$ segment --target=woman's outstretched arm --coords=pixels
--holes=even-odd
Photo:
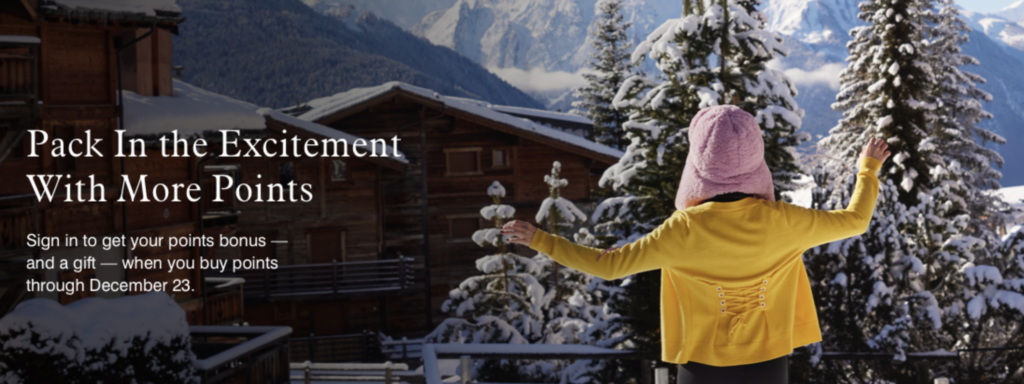
[[[575,244],[564,238],[547,233],[526,222],[515,220],[508,222],[502,230],[503,234],[512,236],[510,242],[529,246],[533,249],[548,255],[560,263],[574,269],[609,280],[613,280],[637,273],[661,268],[673,265],[680,261],[679,251],[685,249],[686,219],[683,211],[676,211],[673,215],[652,232],[634,242],[617,249],[605,250]]]
[[[859,168],[856,178],[856,186],[846,209],[828,211],[811,209],[785,204],[781,205],[792,232],[804,234],[800,237],[804,242],[802,246],[811,247],[862,234],[866,231],[873,215],[879,191],[879,181],[876,175],[881,166],[890,154],[883,139],[872,138],[862,151],[859,163]]]

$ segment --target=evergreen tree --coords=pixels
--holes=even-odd
[[[999,188],[1001,173],[992,168],[992,164],[1003,165],[1003,159],[995,150],[984,147],[986,143],[1005,144],[1007,140],[996,134],[978,126],[982,121],[993,118],[991,114],[984,110],[982,103],[992,101],[992,95],[977,88],[977,84],[985,84],[985,78],[959,68],[968,65],[979,65],[978,60],[962,53],[960,46],[967,41],[970,29],[960,17],[958,9],[952,0],[937,0],[938,9],[928,13],[932,22],[929,28],[928,59],[935,71],[934,94],[936,108],[930,130],[942,159],[941,166],[933,169],[932,176],[938,180],[955,183],[959,190],[954,197],[958,206],[956,213],[971,213],[972,225],[980,235],[984,232],[995,233],[995,227],[1005,224],[1009,218],[1003,213],[1009,209],[1002,200],[992,194],[981,192]]]
[[[937,148],[935,140],[928,135],[927,116],[935,107],[929,89],[935,76],[931,63],[927,61],[924,40],[927,30],[921,11],[930,9],[929,0],[871,0],[860,3],[859,18],[868,24],[850,30],[853,40],[848,43],[848,66],[840,75],[842,85],[832,109],[843,111],[843,117],[827,138],[820,143],[835,157],[855,167],[861,145],[871,137],[885,137],[894,160],[883,165],[879,176],[895,180],[900,187],[900,201],[909,206],[917,205],[917,194],[934,186],[928,171],[939,162],[934,155]]]
[[[481,275],[468,278],[450,292],[450,298],[443,303],[441,310],[450,316],[425,338],[426,342],[443,343],[475,343],[524,344],[535,342],[542,337],[544,325],[543,305],[545,290],[537,278],[541,268],[531,259],[511,252],[499,231],[507,219],[511,219],[516,211],[513,207],[501,203],[501,198],[505,196],[505,188],[496,180],[487,190],[494,203],[481,209],[481,217],[494,222],[494,227],[480,230],[474,233],[473,240],[482,247],[491,246],[497,248],[497,252],[478,259],[476,265]],[[477,360],[473,367],[473,376],[485,381],[508,382],[523,382],[525,378],[519,374],[518,366],[509,361]]]
[[[622,0],[601,0],[595,6],[598,12],[594,19],[591,29],[591,45],[594,50],[589,63],[594,72],[583,74],[589,85],[574,90],[574,97],[581,99],[572,103],[575,108],[572,113],[583,115],[589,118],[594,124],[594,139],[599,143],[620,149],[624,149],[626,142],[623,125],[628,119],[627,112],[612,107],[612,100],[625,79],[635,74],[636,70],[629,58],[632,45],[626,32],[633,24],[624,20]]]
[[[630,112],[629,121],[624,124],[630,142],[619,162],[608,169],[601,178],[600,185],[613,188],[614,192],[602,201],[593,216],[603,246],[627,243],[654,229],[676,210],[674,199],[689,147],[687,136],[690,121],[700,109],[721,104],[735,104],[755,116],[764,133],[766,160],[773,171],[777,198],[782,199],[780,193],[790,188],[797,169],[791,151],[801,141],[808,139],[808,135],[796,132],[800,125],[803,112],[793,99],[796,93],[791,81],[782,73],[765,67],[777,55],[785,55],[781,37],[765,29],[766,17],[757,10],[759,0],[705,1],[684,0],[682,17],[665,22],[637,46],[632,57],[634,64],[645,58],[653,59],[661,73],[655,80],[638,75],[627,78],[613,100],[614,107]],[[660,351],[659,315],[660,273],[653,271],[629,277],[623,285],[625,299],[613,301],[635,348],[655,352]]]
[[[932,359],[915,363],[907,362],[908,353],[942,353],[954,355],[961,349],[1005,347],[1024,340],[1020,325],[1024,309],[1024,280],[1020,280],[1020,236],[1001,240],[993,227],[1002,223],[1005,204],[984,191],[998,186],[999,173],[989,164],[1003,160],[983,143],[1006,141],[976,125],[991,116],[980,105],[992,97],[974,86],[985,80],[958,67],[978,62],[959,51],[968,30],[950,1],[940,0],[939,9],[933,9],[930,1],[875,1],[861,4],[861,18],[873,24],[851,30],[849,67],[842,75],[843,86],[836,105],[845,109],[843,121],[822,142],[835,156],[815,169],[814,209],[843,209],[853,189],[851,164],[868,136],[885,136],[895,155],[893,164],[883,166],[880,177],[896,175],[883,184],[874,217],[866,234],[808,250],[805,259],[823,330],[823,343],[812,347],[813,356],[801,372],[803,382],[860,382],[867,381],[908,382],[945,376],[960,382],[1003,382],[1020,373],[1019,357],[1004,351],[965,354],[969,361]],[[893,360],[820,361],[822,351],[865,353],[892,353]]]

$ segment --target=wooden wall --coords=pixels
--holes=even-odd
[[[114,157],[114,131],[117,127],[116,91],[117,85],[115,36],[139,36],[143,33],[137,27],[119,27],[111,23],[29,21],[10,14],[0,13],[0,34],[36,36],[41,38],[39,62],[40,118],[36,128],[47,132],[51,138],[67,133],[71,137],[84,140],[88,130],[93,138],[103,139],[99,147],[104,157],[78,157],[71,160],[52,157],[49,145],[39,148],[40,157],[29,158],[28,135],[24,139],[20,157],[12,157],[0,165],[0,195],[20,195],[33,193],[26,174],[66,174],[76,181],[94,174],[96,182],[106,185],[107,202],[65,202],[63,197],[38,204],[41,232],[46,235],[99,236],[120,235],[124,229],[122,214],[125,205],[116,202],[120,187],[120,159]],[[127,204],[127,226],[129,235],[180,236],[198,233],[196,210],[188,203],[131,202]],[[131,79],[133,90],[159,86],[162,95],[170,92],[171,33],[159,28],[155,38],[133,50],[131,71],[125,77]],[[149,174],[149,185],[158,182],[190,182],[195,164],[189,159],[166,159],[151,153],[151,157],[126,159],[126,172],[136,181],[140,174]],[[198,271],[184,271],[171,275],[163,271],[128,271],[129,280],[143,279],[169,281],[178,278],[188,278],[195,292],[171,292],[193,322],[201,322],[202,304],[193,299],[202,293]],[[145,258],[198,258],[198,249],[190,248],[168,251],[164,248],[137,249],[132,255]],[[68,161],[73,162],[73,170],[67,170]]]

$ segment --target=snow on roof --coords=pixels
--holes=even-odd
[[[189,338],[189,332],[185,313],[170,296],[163,292],[153,292],[143,294],[126,296],[114,299],[86,298],[64,306],[53,300],[40,298],[30,299],[21,303],[11,312],[0,319],[0,333],[17,334],[13,332],[30,327],[45,340],[50,339],[63,342],[48,342],[44,347],[46,351],[39,351],[40,346],[31,340],[31,333],[24,333],[4,342],[4,348],[21,347],[46,354],[62,354],[73,357],[81,350],[100,350],[112,342],[114,353],[124,356],[136,336],[147,340],[152,343],[170,344],[173,339],[180,337]],[[78,337],[79,343],[67,343],[73,337]]]
[[[176,129],[183,136],[224,129],[257,130],[266,128],[264,117],[256,113],[261,108],[252,104],[208,91],[178,80],[173,80],[173,92],[171,96],[142,96],[128,90],[124,90],[124,116],[126,133],[132,136],[168,133]]]
[[[308,132],[315,135],[333,139],[343,140],[347,143],[351,144],[358,140],[368,141],[366,139],[332,128],[312,122],[293,117],[269,108],[264,108],[256,111],[261,115],[285,124]],[[385,144],[372,149],[373,153],[386,154],[391,154],[381,157],[394,160],[408,165],[408,159],[396,148]],[[358,145],[359,148],[368,147],[368,145]],[[380,142],[370,142],[376,145]]]
[[[447,107],[471,114],[524,131],[541,135],[589,151],[616,158],[620,158],[624,152],[594,142],[581,137],[521,118],[497,111],[477,100],[445,96],[431,90],[396,81],[373,87],[357,88],[331,96],[311,100],[307,104],[311,109],[297,116],[302,120],[315,121],[341,111],[371,100],[392,90],[401,90],[418,96],[435,100],[442,103]]]
[[[522,115],[547,119],[564,121],[582,124],[591,125],[593,124],[591,120],[582,116],[559,112],[537,109],[510,106],[496,105],[491,105],[490,108],[497,111],[509,114]]]
[[[156,16],[157,11],[181,13],[181,8],[177,5],[175,0],[52,0],[49,2],[66,7],[73,10],[85,10],[102,11],[124,13],[134,13],[145,14],[151,16]]]
[[[5,43],[30,44],[40,44],[42,40],[38,37],[33,36],[15,35],[0,35],[0,42]]]

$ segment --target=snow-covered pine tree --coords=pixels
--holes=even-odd
[[[619,332],[620,326],[615,320],[619,317],[605,303],[611,293],[619,291],[617,287],[607,285],[603,280],[569,268],[561,267],[547,255],[538,254],[532,258],[540,271],[538,278],[545,287],[545,293],[542,308],[544,323],[543,336],[536,342],[546,344],[582,344],[606,347],[616,347],[624,341],[624,336]],[[572,202],[560,196],[561,189],[568,185],[568,181],[560,177],[561,165],[557,160],[552,166],[551,174],[544,176],[544,182],[549,187],[550,195],[542,203],[534,219],[551,233],[574,238],[577,243],[594,247],[596,240],[585,227],[573,236],[568,236],[569,231],[575,226],[586,221],[588,217]],[[562,382],[577,384],[598,384],[621,378],[607,361],[599,360],[556,361],[558,360],[525,362],[520,369],[521,374],[532,378],[534,383],[558,379]]]
[[[636,63],[646,58],[653,59],[661,73],[655,80],[640,75],[628,78],[616,94],[613,105],[630,113],[630,120],[624,124],[630,142],[622,158],[605,172],[600,181],[602,186],[615,188],[612,195],[603,200],[592,217],[604,246],[629,242],[654,229],[676,210],[674,199],[689,147],[687,136],[690,121],[700,109],[721,104],[735,104],[755,116],[764,132],[766,159],[775,181],[777,198],[781,192],[790,189],[795,169],[791,149],[809,136],[797,133],[803,114],[793,99],[796,93],[791,81],[782,73],[765,67],[767,62],[786,52],[780,36],[765,29],[765,17],[757,8],[759,0],[705,1],[684,0],[682,18],[667,21],[648,36],[633,52],[632,61]],[[628,300],[616,300],[616,310],[622,315],[635,347],[642,350],[660,351],[658,298],[660,291],[660,273],[650,272],[630,277],[624,287]]]
[[[583,74],[589,85],[574,89],[574,97],[580,98],[571,105],[576,108],[570,112],[588,117],[594,124],[594,139],[599,143],[623,150],[627,142],[623,125],[628,119],[628,114],[612,106],[613,98],[625,79],[636,74],[637,70],[629,59],[632,45],[626,31],[633,23],[624,21],[623,4],[622,0],[600,0],[595,6],[597,13],[592,24],[590,34],[591,45],[594,50],[589,64],[593,72]]]
[[[961,45],[968,41],[968,34],[971,30],[961,18],[958,9],[952,0],[937,0],[937,8],[928,13],[929,17],[927,58],[935,72],[932,95],[936,100],[936,110],[929,130],[938,148],[937,154],[942,160],[941,167],[934,168],[931,175],[938,182],[950,182],[957,186],[957,208],[954,213],[970,213],[973,227],[982,235],[986,232],[994,233],[997,226],[1004,224],[1008,218],[1004,213],[1008,208],[1002,200],[992,194],[982,191],[998,189],[1001,173],[992,168],[992,164],[1003,165],[1003,159],[996,150],[984,146],[989,143],[1006,144],[1006,139],[978,125],[993,116],[984,109],[982,103],[992,101],[992,95],[976,87],[986,81],[983,77],[960,68],[969,65],[979,65],[978,60],[962,53]]]
[[[800,371],[806,381],[833,382],[861,382],[865,379],[900,382],[943,376],[962,382],[1003,382],[1021,368],[1008,352],[967,353],[970,363],[936,359],[915,363],[905,362],[907,354],[975,348],[999,348],[1024,339],[1019,325],[1024,308],[1020,268],[1013,263],[1020,258],[1013,239],[1005,243],[990,229],[1002,206],[982,191],[997,184],[998,174],[988,164],[1001,158],[975,141],[1002,139],[975,126],[989,116],[980,105],[991,97],[973,86],[985,79],[959,70],[959,66],[977,61],[960,53],[959,46],[965,39],[963,25],[951,3],[943,1],[937,11],[926,0],[910,4],[906,15],[928,40],[915,47],[902,49],[902,53],[919,52],[912,63],[920,68],[936,68],[917,93],[873,95],[886,104],[876,104],[874,114],[901,103],[922,106],[918,133],[923,134],[916,147],[926,157],[915,179],[906,161],[889,167],[890,172],[906,171],[898,188],[890,179],[882,186],[879,204],[866,234],[813,249],[804,254],[824,331],[823,343],[812,348],[814,365],[823,350],[859,353],[893,353],[894,360],[861,360],[825,361],[815,370]],[[833,191],[831,177],[852,174],[848,159],[839,158],[840,163],[815,169],[817,188],[813,193],[815,209],[841,209],[846,205],[853,187],[852,177]],[[857,50],[867,48],[851,42],[851,66],[843,76],[844,88],[852,93],[865,91],[847,83],[877,84],[852,75],[855,65],[861,73],[886,72],[893,83],[900,71],[889,71],[894,62],[856,56]],[[854,151],[863,146],[863,138],[883,133],[891,121],[854,127],[849,113],[823,142],[834,145],[845,140]],[[898,19],[888,2],[862,3],[862,17],[879,22]],[[859,39],[877,32],[869,25],[850,32]],[[913,97],[901,101],[891,97]]]
[[[497,248],[497,252],[478,259],[476,265],[481,275],[468,278],[450,292],[450,297],[440,308],[450,316],[425,338],[426,342],[445,343],[481,343],[526,344],[538,341],[543,337],[544,320],[543,305],[546,291],[537,279],[541,268],[533,260],[510,252],[499,230],[506,221],[514,216],[515,208],[501,203],[501,198],[505,196],[505,188],[496,180],[488,189],[488,194],[493,200],[493,204],[480,209],[481,216],[486,220],[493,221],[495,227],[478,230],[472,237],[481,247],[490,246]],[[520,375],[518,366],[507,361],[476,360],[473,367],[474,376],[483,381],[502,382],[523,382],[525,378]]]
[[[860,149],[869,137],[884,137],[893,155],[892,161],[884,164],[879,176],[883,178],[892,178],[900,187],[900,201],[909,206],[917,205],[917,194],[934,186],[929,170],[940,161],[933,156],[938,148],[934,139],[929,137],[927,115],[934,110],[930,88],[935,75],[931,65],[925,58],[925,42],[927,27],[922,12],[931,9],[930,0],[871,0],[860,3],[859,18],[868,24],[856,27],[850,31],[848,66],[841,74],[841,88],[832,107],[844,114],[840,122],[820,144],[836,157],[855,169]]]

